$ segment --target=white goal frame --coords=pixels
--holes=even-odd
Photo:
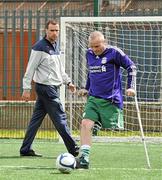
[[[65,67],[65,58],[66,40],[66,22],[100,22],[139,22],[146,21],[153,22],[157,21],[162,22],[162,17],[160,16],[136,16],[138,17],[130,16],[131,17],[124,16],[120,17],[116,17],[112,16],[114,17],[61,17],[60,20],[60,27],[61,25],[60,32],[60,44],[61,56],[62,62],[64,65]],[[63,101],[63,107],[65,104],[65,86],[62,86],[60,90],[60,96],[62,103]],[[162,62],[162,59],[161,60]],[[162,95],[162,92],[161,93]]]
[[[79,23],[85,22],[89,23],[94,22],[142,22],[144,21],[153,22],[157,21],[162,22],[162,17],[160,16],[144,16],[140,17],[136,16],[138,17],[61,17],[60,21],[61,25],[61,34],[60,32],[61,38],[60,45],[62,57],[62,60],[65,66],[65,59],[66,41],[66,23],[69,22],[73,23],[76,22],[81,22]],[[136,108],[138,120],[140,128],[141,135],[141,139],[144,145],[144,148],[147,161],[147,164],[149,168],[151,167],[150,162],[146,145],[145,137],[144,136],[140,113],[137,100],[137,96],[135,96],[134,100]],[[60,97],[63,103],[65,104],[65,90],[63,86],[61,89],[61,95]],[[72,124],[72,116],[70,119],[70,124]]]

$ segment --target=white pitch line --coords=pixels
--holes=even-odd
[[[26,169],[24,168],[29,169],[27,168],[33,169],[31,168],[36,169],[51,169],[51,167],[49,167],[45,166],[47,167],[43,166],[34,167],[30,166],[11,166],[5,165],[3,166],[4,165],[0,166],[0,170],[3,169],[7,168],[16,169],[20,169],[22,168]]]
[[[130,171],[137,171],[141,170],[150,171],[162,171],[162,169],[155,169],[149,168],[151,169],[147,168],[91,168],[89,169],[98,170],[103,170],[101,169],[106,170],[117,170]]]
[[[106,168],[90,168],[90,170],[116,170],[131,171],[137,171],[141,170],[148,171],[162,171],[162,169],[155,169],[141,168],[112,168],[106,167],[108,168],[104,167]],[[9,166],[5,165],[7,166],[3,165],[5,166],[0,166],[0,170],[7,169],[7,168],[16,169],[22,169],[20,168],[24,169],[22,168],[26,169],[24,168],[28,169],[28,168],[32,169],[32,167],[30,166]],[[38,166],[40,167],[33,167],[33,169],[52,169],[52,167],[42,166],[43,167]],[[54,166],[53,169],[56,169]],[[81,170],[85,170],[83,169],[78,169]]]

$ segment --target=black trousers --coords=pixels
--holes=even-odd
[[[48,114],[58,132],[62,138],[69,153],[74,154],[75,152],[76,143],[75,142],[71,136],[67,123],[67,118],[60,100],[56,86],[52,86],[35,83],[35,89],[37,94],[37,98],[32,117],[27,128],[27,129],[22,145],[20,149],[20,153],[24,153],[28,152],[31,148],[31,146],[38,130],[46,114]]]

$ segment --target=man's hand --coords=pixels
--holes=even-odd
[[[136,93],[134,89],[129,88],[129,89],[126,90],[126,95],[129,96],[135,96]]]
[[[76,92],[76,88],[74,84],[70,83],[69,83],[68,87],[71,92],[74,93]]]
[[[22,94],[22,99],[26,101],[27,102],[28,102],[30,98],[30,93],[31,95],[30,90],[24,90]]]
[[[88,95],[88,91],[85,89],[82,89],[78,90],[77,94],[78,92],[78,96],[87,96]]]

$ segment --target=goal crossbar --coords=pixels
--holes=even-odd
[[[120,17],[113,17],[115,16],[111,17],[112,16],[108,17],[62,17],[60,18],[61,28],[63,24],[67,22],[94,22],[98,21],[96,22],[136,22],[147,21],[151,22],[162,21],[162,17],[160,16],[135,16],[137,17],[132,16],[128,17],[124,16]]]

